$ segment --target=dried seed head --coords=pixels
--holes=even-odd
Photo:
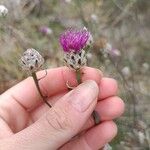
[[[23,55],[19,61],[20,65],[21,65],[22,69],[28,71],[32,73],[38,71],[40,69],[44,62],[44,58],[39,54],[39,52],[32,48],[28,49],[23,53]]]
[[[86,65],[87,60],[86,57],[85,52],[86,51],[82,50],[79,52],[75,52],[71,51],[73,52],[64,53],[64,61],[67,66],[72,69],[77,70]]]

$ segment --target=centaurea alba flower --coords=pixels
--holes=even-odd
[[[75,70],[79,70],[81,67],[85,66],[87,61],[86,58],[86,53],[85,48],[89,46],[92,40],[92,37],[89,31],[88,32],[86,28],[80,29],[82,30],[72,29],[73,28],[69,29],[60,36],[60,43],[63,49],[64,53],[64,61],[67,66]]]
[[[44,63],[44,59],[40,54],[39,52],[32,48],[29,49],[27,49],[23,54],[23,55],[19,61],[19,63],[23,70],[27,71],[28,72],[32,75],[33,78],[38,91],[44,102],[50,107],[52,106],[47,102],[45,95],[44,97],[42,93],[38,82],[40,79],[37,78],[36,72],[39,71]]]
[[[39,52],[32,48],[28,49],[23,53],[23,55],[19,61],[22,68],[24,70],[32,73],[38,71],[42,66],[44,62],[44,58],[39,54]]]
[[[87,60],[86,55],[87,51],[92,43],[93,41],[93,39],[91,34],[84,26],[84,28],[79,30],[70,28],[60,36],[60,43],[63,49],[64,53],[64,61],[67,66],[75,71],[76,73],[78,84],[82,83],[81,82],[81,75],[80,70],[82,67],[86,65]],[[99,124],[100,120],[100,118],[97,112],[95,111],[94,110],[92,115],[94,119],[95,123],[95,124]],[[70,88],[70,87],[67,83],[68,88]]]

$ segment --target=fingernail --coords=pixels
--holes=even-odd
[[[87,81],[81,84],[76,88],[73,90],[69,97],[69,101],[74,108],[79,111],[82,112],[86,111],[89,107],[92,102],[97,98],[99,90],[97,85],[96,82],[92,81],[88,80],[90,81]]]

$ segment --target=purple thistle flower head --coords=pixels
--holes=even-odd
[[[65,53],[66,52],[72,52],[70,51],[78,52],[82,50],[86,45],[91,35],[89,31],[86,31],[88,30],[84,28],[80,30],[69,28],[71,29],[69,29],[63,33],[61,34],[60,39],[60,43]]]

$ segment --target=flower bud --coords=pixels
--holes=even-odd
[[[44,62],[44,58],[39,54],[39,52],[32,48],[28,49],[23,53],[23,55],[19,61],[20,65],[21,65],[22,69],[28,71],[32,73],[38,71],[40,69]]]

